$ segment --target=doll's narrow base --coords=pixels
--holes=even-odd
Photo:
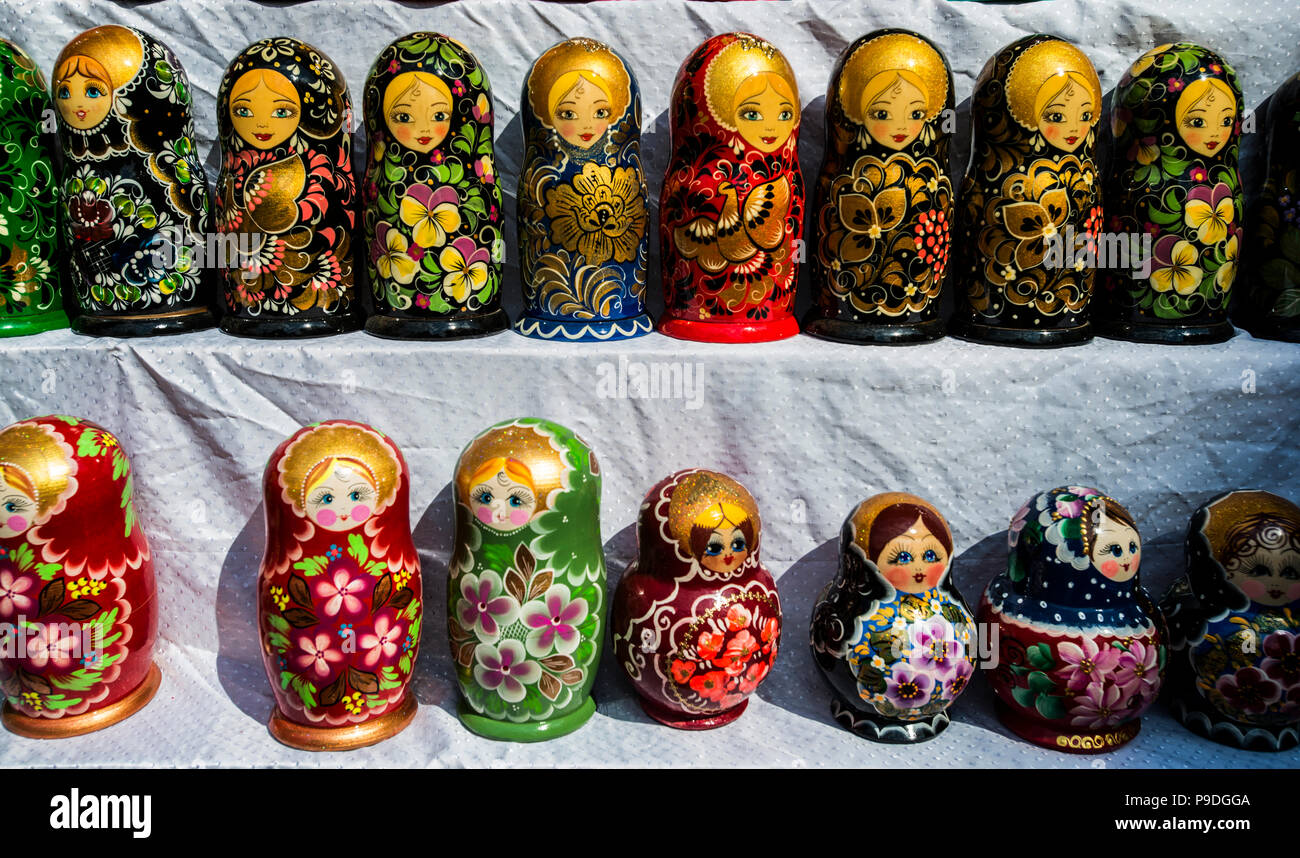
[[[68,328],[70,324],[66,314],[62,309],[47,312],[28,315],[15,316],[7,319],[0,320],[0,337],[8,337],[29,335],[57,329]]]
[[[439,319],[416,319],[374,314],[367,320],[364,327],[367,333],[381,338],[405,340],[450,340],[472,338],[491,335],[507,329],[511,323],[504,310],[499,310],[479,315]]]
[[[1097,333],[1105,338],[1133,342],[1176,345],[1193,345],[1225,342],[1235,335],[1235,328],[1227,321],[1206,325],[1171,325],[1123,321],[1106,323],[1099,321],[1097,325]]]
[[[1047,748],[1070,753],[1089,754],[1109,752],[1124,746],[1138,735],[1141,727],[1140,718],[1103,730],[1072,730],[1063,723],[1060,728],[1021,716],[1000,700],[995,700],[995,707],[999,720],[1015,734],[1032,743]]]
[[[364,322],[360,314],[347,315],[308,319],[283,318],[267,319],[255,319],[227,316],[221,320],[220,329],[225,333],[235,336],[262,339],[308,338],[328,336],[362,329]]]
[[[1228,719],[1213,710],[1202,701],[1189,694],[1175,698],[1171,703],[1171,708],[1178,722],[1194,733],[1224,745],[1249,751],[1272,752],[1288,750],[1300,744],[1300,724],[1293,724],[1277,727],[1266,727],[1244,724]]]
[[[161,682],[161,673],[156,664],[151,664],[145,679],[133,690],[121,699],[109,705],[80,715],[57,718],[35,718],[24,714],[5,703],[2,718],[4,727],[11,732],[24,737],[38,739],[56,739],[82,735],[100,730],[124,720],[147,705],[153,698]]]
[[[942,319],[935,319],[911,325],[879,325],[820,317],[810,314],[804,318],[803,332],[812,336],[831,341],[851,344],[906,345],[936,341],[946,336],[945,327]]]
[[[978,343],[1034,348],[1050,348],[1083,344],[1093,340],[1094,332],[1088,323],[1076,327],[1046,330],[1011,328],[991,325],[959,316],[950,321],[949,334],[958,338]]]
[[[284,716],[277,707],[273,709],[268,726],[271,735],[283,744],[300,750],[315,751],[347,751],[376,744],[398,734],[409,725],[419,707],[414,695],[408,692],[399,706],[370,721],[338,727],[313,727],[291,721]]]
[[[831,702],[831,715],[837,722],[854,733],[869,740],[889,744],[914,744],[927,741],[945,731],[950,724],[950,720],[946,713],[941,712],[926,720],[906,722],[882,718],[836,699]]]
[[[609,341],[631,339],[651,333],[654,329],[654,322],[648,314],[643,313],[632,318],[590,321],[558,320],[526,316],[515,322],[514,330],[521,335],[536,339],[565,342]]]
[[[680,710],[670,709],[644,697],[638,698],[643,711],[658,722],[677,729],[690,730],[706,730],[724,726],[736,720],[746,709],[749,703],[748,699],[725,711],[694,717],[683,714]]]
[[[659,323],[659,332],[679,339],[704,342],[749,343],[774,341],[796,336],[799,332],[798,323],[792,315],[781,319],[767,322],[743,323],[700,321],[665,317]]]
[[[459,705],[458,714],[465,726],[475,733],[488,739],[519,742],[535,742],[548,740],[570,734],[584,725],[596,711],[595,701],[589,697],[575,710],[543,721],[519,723],[494,719],[477,713],[462,700]]]
[[[208,308],[196,308],[164,315],[130,316],[101,316],[81,315],[72,320],[71,327],[74,332],[85,335],[103,337],[143,337],[173,335],[212,327],[217,324],[216,317]]]

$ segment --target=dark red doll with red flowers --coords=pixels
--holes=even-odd
[[[645,711],[659,722],[683,729],[705,729],[725,725],[741,715],[751,695],[769,672],[777,653],[781,627],[781,609],[774,581],[758,557],[761,523],[753,497],[737,481],[720,473],[695,469],[674,473],[653,486],[642,505],[638,527],[638,556],[620,580],[613,608],[613,638],[616,657],[632,681]]]

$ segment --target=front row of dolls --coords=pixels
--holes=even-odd
[[[1118,502],[1094,488],[1067,486],[1036,494],[1011,518],[1007,567],[990,582],[973,616],[952,578],[953,536],[940,510],[913,494],[881,493],[855,506],[841,528],[838,570],[816,600],[809,634],[814,659],[831,688],[833,718],[859,735],[880,742],[907,743],[930,739],[949,726],[949,709],[980,667],[996,692],[998,716],[1011,731],[1033,743],[1068,752],[1107,752],[1137,735],[1141,716],[1166,684],[1175,714],[1188,728],[1226,744],[1257,750],[1287,750],[1300,739],[1300,507],[1266,491],[1233,491],[1197,509],[1186,535],[1187,572],[1156,606],[1138,582],[1143,548],[1136,521]],[[704,469],[678,470],[650,488],[639,511],[636,557],[609,599],[599,517],[601,466],[593,450],[570,429],[541,419],[517,419],[488,428],[465,446],[454,473],[455,547],[448,564],[447,633],[461,695],[460,718],[475,733],[497,739],[534,742],[576,731],[595,713],[591,692],[606,637],[648,715],[674,728],[706,730],[735,720],[773,668],[784,627],[777,587],[759,558],[763,530],[755,498],[734,478]],[[423,584],[409,519],[409,472],[395,442],[366,424],[333,419],[302,428],[275,449],[265,469],[266,548],[256,586],[259,644],[275,701],[268,728],[280,742],[301,749],[342,750],[373,744],[403,730],[417,711],[409,686],[421,639]],[[0,671],[6,728],[25,737],[51,738],[83,734],[122,720],[148,703],[161,682],[152,655],[158,622],[152,555],[133,504],[131,467],[115,436],[85,419],[49,415],[0,429]]]
[[[828,91],[825,157],[809,202],[797,154],[801,105],[793,68],[771,42],[742,32],[713,36],[690,53],[677,74],[671,101],[672,150],[660,196],[660,258],[666,308],[659,330],[686,339],[736,342],[781,339],[801,331],[793,313],[807,218],[814,306],[802,329],[816,336],[847,342],[902,343],[935,340],[948,330],[972,340],[1027,346],[1065,345],[1104,335],[1154,342],[1217,342],[1233,335],[1227,311],[1240,259],[1250,254],[1254,284],[1242,321],[1260,334],[1299,339],[1294,208],[1300,77],[1285,83],[1269,125],[1268,174],[1248,248],[1237,153],[1245,102],[1232,67],[1210,49],[1182,41],[1153,48],[1135,62],[1114,91],[1114,168],[1104,174],[1094,157],[1104,96],[1096,70],[1081,49],[1053,35],[1027,35],[991,57],[976,81],[971,103],[972,159],[963,181],[949,175],[949,143],[955,124],[953,75],[939,46],[916,33],[891,28],[857,38],[838,58]],[[440,33],[409,33],[383,48],[364,84],[361,107],[368,141],[364,164],[352,165],[353,104],[341,70],[313,46],[287,36],[259,40],[233,59],[216,92],[221,169],[212,198],[195,142],[188,81],[174,54],[156,38],[115,24],[77,35],[55,61],[53,92],[64,160],[61,177],[41,132],[50,101],[38,68],[16,45],[0,43],[0,135],[13,181],[0,189],[16,227],[0,241],[0,334],[30,333],[67,324],[60,302],[60,246],[66,254],[82,334],[158,335],[214,325],[219,293],[223,331],[252,337],[316,336],[361,328],[383,337],[436,339],[488,335],[511,325],[501,305],[505,212],[494,147],[494,104],[486,72],[466,46]],[[646,310],[651,212],[640,152],[641,98],[634,73],[618,52],[592,39],[572,38],[551,47],[530,68],[520,99],[525,148],[518,184],[518,254],[526,312],[514,327],[527,336],[561,341],[622,339],[654,329]],[[964,296],[951,323],[939,315],[941,292],[950,278]],[[374,307],[368,319],[356,284],[364,266]]]

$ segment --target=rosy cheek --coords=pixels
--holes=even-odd
[[[1049,126],[1044,132],[1045,136],[1050,139],[1054,139],[1060,136],[1060,129],[1055,126]]]
[[[1265,588],[1262,582],[1254,580],[1240,582],[1238,585],[1242,592],[1254,601],[1261,601],[1265,594]]]
[[[926,571],[926,578],[928,585],[933,586],[935,582],[937,582],[943,571],[943,564],[936,563],[929,566]]]
[[[1285,589],[1286,599],[1288,602],[1300,599],[1300,582],[1296,582],[1291,584]]]
[[[412,138],[412,130],[406,126],[400,126],[396,134],[399,140],[408,141]]]
[[[516,509],[511,512],[510,519],[512,523],[517,526],[520,526],[528,522],[530,516],[527,510],[521,509]]]
[[[23,516],[14,515],[7,520],[6,524],[9,529],[20,532],[26,529],[28,522]]]
[[[1103,574],[1109,578],[1113,578],[1119,573],[1119,566],[1118,561],[1111,559],[1103,562],[1100,567]]]
[[[572,122],[563,122],[559,124],[558,129],[562,137],[570,137],[574,135],[576,128],[576,124]]]
[[[1203,141],[1202,135],[1189,133],[1186,136],[1186,142],[1190,145],[1200,145]]]
[[[869,132],[873,138],[878,140],[888,137],[890,130],[888,125],[880,122],[867,124]]]
[[[351,520],[359,523],[364,521],[369,518],[372,512],[371,508],[363,504],[360,504],[352,508],[350,515]]]
[[[491,509],[486,506],[480,506],[475,513],[477,518],[482,522],[486,524],[492,523],[493,519],[493,515]]]
[[[445,138],[449,130],[449,123],[436,123],[434,126],[435,138]]]
[[[1131,571],[1136,572],[1139,568],[1141,557],[1141,553],[1135,553],[1132,558],[1130,567]]]
[[[329,527],[334,525],[337,521],[337,516],[332,510],[326,509],[322,509],[316,515],[316,519],[322,526]]]

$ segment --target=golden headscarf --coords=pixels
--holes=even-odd
[[[12,425],[0,431],[0,467],[12,468],[21,473],[37,492],[33,500],[36,504],[38,519],[55,507],[61,495],[68,489],[72,476],[76,471],[70,448],[58,439],[52,428],[39,424],[21,423]]]
[[[720,508],[725,514],[730,506],[732,515],[739,515],[734,510],[739,510],[752,522],[754,531],[754,545],[750,547],[751,553],[756,550],[760,541],[761,523],[755,500],[739,482],[724,474],[703,470],[684,476],[674,488],[668,506],[668,530],[685,557],[693,556],[691,541],[692,528],[698,519],[712,508]]]
[[[1241,520],[1254,515],[1267,515],[1285,520],[1300,520],[1300,508],[1286,499],[1270,493],[1261,491],[1235,491],[1210,506],[1202,531],[1215,558],[1221,565],[1231,558],[1225,556],[1231,532]]]
[[[1045,99],[1053,96],[1070,81],[1086,87],[1093,100],[1093,118],[1090,125],[1095,126],[1101,116],[1102,94],[1100,82],[1094,67],[1086,55],[1071,43],[1058,39],[1050,39],[1035,44],[1023,52],[1012,64],[1006,84],[1006,100],[1011,116],[1022,126],[1032,131],[1038,129],[1041,110],[1046,104]]]
[[[60,71],[67,62],[77,56],[87,57],[98,63],[108,74],[112,88],[116,90],[133,79],[140,70],[144,59],[144,46],[139,37],[130,29],[116,25],[106,25],[83,32],[66,45],[55,62],[55,82],[61,78]]]
[[[564,93],[552,93],[556,83],[571,72],[578,72],[586,79],[597,85],[605,92],[611,103],[611,123],[617,122],[626,111],[631,99],[631,77],[622,61],[603,43],[587,38],[573,38],[551,47],[534,63],[527,79],[528,100],[533,112],[544,125],[551,127],[554,105]],[[572,89],[572,82],[564,90]]]
[[[474,486],[473,478],[484,463],[497,458],[514,459],[524,464],[531,474],[537,505],[537,513],[548,508],[551,494],[564,486],[564,475],[567,469],[562,453],[538,427],[512,424],[487,431],[472,441],[459,458],[455,478],[456,501],[469,506],[470,492]]]
[[[333,458],[353,459],[363,464],[376,488],[375,512],[387,507],[393,500],[400,473],[400,466],[389,443],[373,431],[362,427],[342,424],[326,424],[309,429],[290,445],[279,465],[279,473],[282,497],[300,513],[304,512],[308,477],[320,462]]]
[[[942,57],[928,42],[908,34],[894,33],[871,39],[858,47],[845,62],[839,74],[836,92],[842,110],[849,119],[858,124],[865,123],[860,109],[863,102],[863,96],[879,75],[895,72],[920,88],[926,100],[926,121],[933,119],[946,106],[948,94],[948,72]]]
[[[855,544],[861,548],[863,556],[874,563],[876,559],[870,556],[870,537],[877,518],[885,510],[900,504],[906,504],[924,509],[933,514],[948,532],[944,534],[933,534],[943,543],[952,544],[951,528],[945,518],[933,504],[915,495],[901,492],[886,492],[874,496],[860,503],[851,514]]]
[[[775,74],[787,83],[795,103],[796,118],[799,110],[797,85],[793,70],[779,50],[765,40],[745,34],[736,34],[736,40],[722,48],[709,63],[704,79],[707,108],[717,123],[731,132],[737,130],[733,120],[735,94],[746,80],[760,74]]]

